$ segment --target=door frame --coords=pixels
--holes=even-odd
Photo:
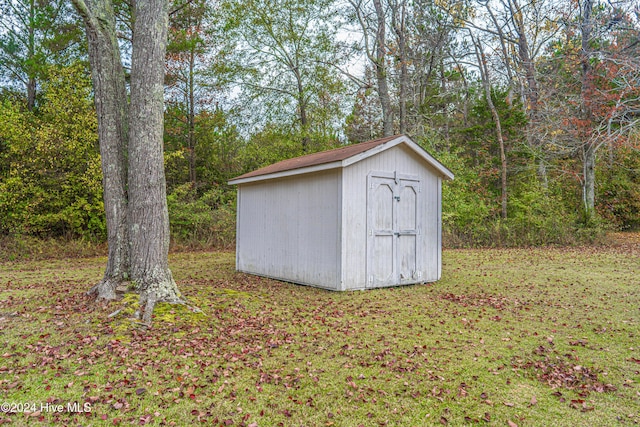
[[[366,288],[373,288],[415,283],[419,283],[423,280],[422,263],[421,233],[422,217],[420,208],[421,204],[421,182],[419,176],[385,171],[372,171],[367,176],[366,213],[366,266],[365,270]],[[402,181],[416,183],[412,186],[416,189],[416,227],[415,231],[416,245],[416,261],[416,277],[405,279],[400,278],[400,254],[398,250],[398,241],[394,237],[392,245],[392,274],[390,282],[376,283],[374,275],[374,262],[373,258],[375,241],[373,202],[372,197],[376,178],[392,181],[393,198],[397,200],[403,185]],[[399,230],[398,219],[398,210],[397,203],[392,203],[392,234],[396,237],[413,233],[407,233],[408,230]]]

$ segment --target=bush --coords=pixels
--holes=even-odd
[[[640,153],[630,148],[620,148],[609,164],[604,158],[602,164],[597,170],[597,180],[596,209],[599,215],[619,230],[627,230],[640,229]]]
[[[600,222],[587,227],[582,225],[579,213],[568,208],[560,196],[534,182],[530,182],[511,194],[509,198],[508,215],[506,219],[488,216],[464,223],[445,223],[443,229],[445,247],[519,247],[553,245],[571,245],[593,243],[603,238],[606,230]]]
[[[235,242],[235,198],[233,194],[218,187],[214,187],[198,197],[197,193],[188,183],[176,187],[172,193],[167,196],[171,231],[171,235],[174,245],[185,245],[191,248],[231,248]]]
[[[0,152],[0,163],[4,165],[0,170],[0,233],[46,237],[79,237],[101,242],[106,236],[102,192],[100,160],[98,148],[97,123],[91,97],[91,88],[89,75],[82,65],[77,64],[71,67],[50,69],[51,78],[43,87],[43,100],[36,113],[22,109],[17,103],[8,101],[0,102],[0,140],[3,148]]]
[[[446,247],[505,247],[554,245],[570,245],[593,242],[604,235],[604,228],[600,223],[587,226],[581,225],[581,218],[573,206],[575,200],[567,198],[574,196],[566,192],[566,185],[559,181],[550,182],[549,188],[542,187],[535,173],[535,168],[525,168],[508,186],[508,218],[504,219],[500,218],[500,204],[497,193],[489,188],[481,168],[469,165],[460,151],[451,147],[438,149],[433,143],[425,142],[428,151],[435,152],[437,158],[455,174],[455,180],[444,182],[442,188],[442,198],[443,242]]]

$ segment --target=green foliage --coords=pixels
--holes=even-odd
[[[242,147],[242,141],[235,126],[229,122],[228,115],[220,109],[212,111],[201,111],[194,117],[194,139],[196,186],[200,194],[216,185],[222,185],[231,178],[238,175],[240,170],[240,157],[239,153]],[[187,113],[180,103],[167,108],[165,116],[165,168],[168,190],[169,194],[176,187],[189,181],[189,160],[190,152],[187,139],[188,132]]]
[[[283,160],[311,153],[338,147],[339,141],[335,138],[327,137],[323,135],[305,133],[293,131],[289,128],[281,127],[271,125],[266,127],[261,131],[256,133],[252,136],[239,153],[239,159],[242,166],[242,172],[247,172]],[[301,142],[304,137],[307,142],[307,151],[304,150]]]
[[[175,243],[193,246],[218,247],[230,247],[235,242],[235,199],[232,192],[225,191],[220,187],[214,187],[198,197],[196,191],[191,187],[190,182],[177,187],[167,197],[170,221],[171,235]]]
[[[338,50],[336,37],[338,16],[331,1],[323,0],[253,0],[249,1],[225,0],[220,3],[218,18],[224,27],[220,40],[228,46],[225,51],[231,52],[224,64],[216,64],[215,74],[223,76],[223,80],[237,82],[242,91],[240,97],[252,116],[247,128],[264,127],[271,123],[289,126],[300,132],[331,134],[342,127],[342,111],[345,94],[345,86],[336,68],[345,60]]]
[[[462,154],[466,157],[473,159],[474,163],[482,166],[485,171],[500,165],[499,146],[495,136],[495,125],[488,107],[486,97],[483,95],[475,99],[472,105],[468,123],[453,128],[453,142],[457,145],[466,149]],[[523,130],[527,124],[527,119],[520,103],[509,101],[509,94],[504,90],[495,88],[492,92],[492,100],[499,115],[508,158],[510,151],[516,147],[524,139]]]
[[[596,207],[600,216],[615,227],[621,230],[636,229],[640,228],[640,153],[630,148],[621,148],[617,152],[610,154],[609,161],[605,158],[601,161],[600,166],[597,170],[597,203]]]
[[[0,225],[0,232],[25,233],[35,235],[69,235],[93,239],[102,239],[105,235],[105,228],[102,197],[100,160],[97,144],[97,124],[90,93],[90,80],[83,66],[78,64],[67,68],[54,68],[49,71],[51,78],[43,88],[42,104],[36,113],[22,110],[17,104],[6,101],[0,104],[0,139],[5,146],[2,155],[6,167],[0,183],[0,215],[3,219]]]
[[[637,110],[637,80],[637,24],[623,11],[599,5],[594,10],[594,24],[607,31],[593,38],[591,47],[603,53],[590,56],[592,88],[583,88],[579,15],[567,16],[573,30],[559,35],[534,58],[539,95],[538,112],[520,104],[528,88],[493,87],[491,96],[501,118],[506,147],[508,175],[508,218],[500,219],[500,155],[486,98],[469,67],[448,65],[447,51],[466,55],[454,29],[472,9],[450,4],[449,14],[427,2],[407,4],[407,39],[416,56],[411,58],[407,101],[409,132],[454,173],[457,179],[442,186],[445,243],[450,246],[498,246],[564,244],[593,240],[606,228],[631,229],[640,227],[640,163],[633,111]],[[167,63],[165,126],[165,165],[174,242],[202,246],[229,246],[234,241],[234,190],[225,183],[234,176],[286,159],[339,146],[340,138],[359,143],[381,135],[380,110],[374,71],[368,66],[357,79],[361,89],[354,98],[338,68],[352,61],[357,42],[336,39],[343,14],[335,13],[336,4],[325,0],[224,0],[213,7],[204,0],[180,1],[171,19]],[[81,65],[59,69],[50,65],[80,61],[79,29],[63,0],[33,2],[0,0],[9,12],[0,17],[7,30],[0,35],[0,117],[0,235],[15,237],[16,247],[29,246],[33,236],[77,237],[102,241],[105,235],[99,158],[89,79]],[[599,218],[587,223],[581,216],[581,155],[587,135],[612,134],[598,152],[596,208]],[[397,102],[400,59],[394,27],[387,27],[390,93]],[[488,62],[494,76],[503,75],[498,54]],[[129,3],[117,1],[117,14],[131,18]],[[584,107],[590,108],[596,122],[580,120]],[[542,159],[547,167],[546,176],[535,174]],[[429,36],[443,35],[437,46],[430,44]],[[597,122],[609,127],[593,134]],[[234,94],[222,103],[224,90]],[[128,34],[124,19],[119,29]],[[32,32],[33,43],[23,36]]]
[[[498,196],[487,179],[485,167],[472,164],[460,149],[443,143],[435,143],[437,137],[433,137],[429,140],[419,142],[455,174],[455,180],[442,183],[442,192],[443,205],[442,209],[443,231],[445,245],[449,247],[466,247],[489,246],[497,247],[534,246],[554,244],[567,245],[593,241],[603,234],[602,226],[580,227],[581,217],[574,207],[575,194],[568,192],[562,182],[554,180],[545,188],[532,171],[536,169],[533,164],[518,175],[518,180],[513,180],[510,188],[507,219],[500,219]]]
[[[65,0],[41,0],[37,1],[17,0],[0,0],[0,29],[0,77],[6,77],[13,80],[21,90],[25,90],[25,100],[28,100],[30,110],[34,107],[36,93],[49,79],[49,71],[52,64],[69,64],[79,57],[84,47],[81,42],[83,31],[72,12],[72,3]]]
[[[471,229],[476,225],[486,221],[491,215],[491,209],[487,201],[489,196],[481,181],[479,168],[469,167],[461,155],[461,151],[453,147],[442,148],[438,149],[432,142],[426,141],[422,143],[430,152],[436,153],[437,159],[453,172],[455,179],[444,183],[442,187],[443,210],[442,215],[444,228],[460,230]]]
[[[225,185],[228,180],[239,174],[240,166],[239,154],[242,147],[242,141],[235,126],[220,108],[212,112],[202,111],[196,118],[196,135],[198,142],[196,149],[196,162],[197,176],[207,185],[199,184],[200,189],[202,185],[206,189],[216,185]]]

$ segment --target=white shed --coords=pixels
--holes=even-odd
[[[340,291],[402,285],[437,281],[441,276],[441,181],[453,179],[453,174],[423,149],[405,136],[393,136],[283,161],[234,178],[229,183],[238,185],[236,253],[236,267],[239,271],[286,281]]]

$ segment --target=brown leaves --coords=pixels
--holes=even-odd
[[[526,361],[519,358],[514,358],[513,366],[532,373],[534,377],[554,388],[559,387],[572,390],[577,390],[582,393],[588,394],[590,391],[601,392],[615,391],[616,388],[610,384],[603,384],[598,377],[598,370],[594,368],[576,364],[573,356],[567,354],[563,355],[559,355],[557,351],[540,345],[536,350],[533,351],[534,359]],[[536,405],[533,401],[534,397],[530,405]]]
[[[509,304],[516,305],[520,303],[514,299],[510,300],[506,297],[502,296],[485,295],[485,294],[456,295],[452,293],[447,293],[440,295],[442,299],[457,303],[465,307],[479,307],[488,306],[498,310],[505,310]],[[499,321],[502,317],[496,316],[493,320]]]
[[[594,410],[594,407],[589,407],[584,399],[573,399],[572,401],[571,399],[569,406],[574,409],[578,409],[582,412],[586,412]]]
[[[599,313],[576,310],[581,317],[573,319],[567,309],[554,308],[557,321],[547,323],[545,303],[557,303],[569,308],[572,301],[554,301],[557,295],[549,290],[565,285],[560,282],[525,290],[513,288],[508,280],[493,288],[484,283],[417,287],[348,294],[336,294],[233,273],[233,254],[223,254],[231,261],[218,272],[200,262],[200,269],[189,267],[188,274],[226,275],[219,279],[200,279],[180,284],[185,293],[198,299],[195,304],[207,310],[208,317],[195,322],[173,316],[170,322],[157,321],[147,332],[118,327],[116,319],[106,317],[115,307],[96,308],[75,294],[87,290],[84,283],[65,284],[71,294],[54,285],[56,295],[41,298],[26,319],[27,298],[14,297],[0,315],[8,320],[0,322],[3,342],[16,328],[19,341],[0,350],[0,388],[10,395],[31,393],[31,370],[42,376],[41,389],[52,396],[75,395],[90,399],[93,409],[92,419],[68,418],[44,422],[72,425],[203,425],[247,427],[287,425],[352,426],[409,425],[529,425],[523,414],[540,413],[550,408],[551,425],[568,412],[577,417],[601,404],[599,396],[583,397],[584,393],[603,393],[615,389],[591,361],[605,358],[583,356],[605,343],[597,342],[586,328],[609,329],[597,339],[604,342],[610,334],[632,332],[628,325],[614,325],[602,320],[588,322]],[[616,347],[621,357],[607,368],[623,366],[629,379],[640,361]],[[557,395],[545,396],[539,387],[522,391],[520,381],[523,374],[549,385]],[[620,395],[637,397],[637,380],[620,386]],[[523,357],[508,360],[512,350],[533,344]],[[430,407],[429,419],[415,420],[415,412]],[[530,311],[520,310],[527,298],[523,292],[532,293]],[[188,254],[190,259],[212,260],[212,254]],[[495,391],[505,382],[512,395]],[[339,410],[344,407],[363,409],[354,416],[355,411]]]

